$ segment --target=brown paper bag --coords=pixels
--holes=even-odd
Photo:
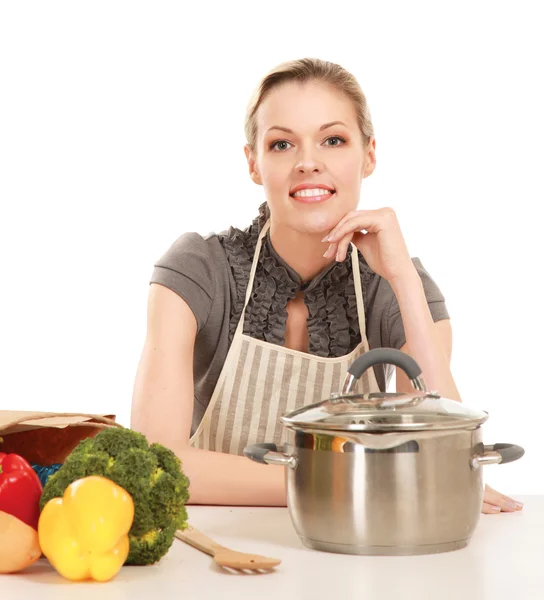
[[[58,413],[0,410],[0,438],[4,439],[0,446],[0,451],[6,453],[15,453],[24,457],[27,461],[43,466],[49,466],[56,463],[63,463],[68,456],[81,440],[94,436],[105,427],[123,427],[115,421],[115,415],[99,415],[80,413]]]

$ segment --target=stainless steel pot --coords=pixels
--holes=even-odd
[[[280,452],[274,444],[258,444],[247,447],[243,454],[257,462],[286,466],[287,503],[294,527],[305,545],[318,550],[351,554],[376,555],[412,555],[444,552],[462,548],[469,542],[480,518],[484,489],[481,466],[515,461],[523,456],[524,448],[511,444],[483,445],[481,425],[488,419],[488,413],[476,410],[427,390],[419,366],[409,355],[394,349],[376,349],[365,353],[351,365],[341,391],[330,398],[284,415],[281,420],[288,430],[285,448]],[[405,371],[416,391],[412,393],[355,394],[350,390],[366,369],[382,363],[394,364]]]

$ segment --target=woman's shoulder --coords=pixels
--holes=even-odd
[[[179,272],[183,272],[189,268],[193,267],[200,268],[204,267],[208,268],[213,267],[216,260],[225,256],[217,234],[211,233],[205,235],[192,231],[181,233],[173,242],[172,242],[155,262],[153,267],[162,267],[172,269]]]
[[[243,229],[233,226],[229,226],[219,231],[203,234],[192,231],[183,233],[177,238],[170,245],[154,264],[155,267],[166,267],[180,272],[193,264],[210,269],[224,268],[225,261],[234,262],[254,250],[259,232],[267,218],[267,207],[265,202],[259,209],[259,215],[253,220],[249,226]]]
[[[419,257],[411,257],[412,263],[421,280],[426,298],[428,303],[434,303],[436,302],[445,303],[445,297],[436,279],[430,273],[424,265],[422,261]],[[390,284],[387,280],[375,274],[373,279],[376,290],[376,300],[379,305],[390,308],[395,312],[400,310],[396,302],[396,297]]]
[[[227,270],[227,264],[224,250],[216,233],[202,234],[192,231],[183,233],[177,237],[154,263],[149,284],[159,284],[172,290],[186,301],[195,314],[199,331],[205,326],[213,306],[223,305],[228,294],[229,282],[225,274]]]
[[[375,274],[370,287],[370,297],[369,316],[372,322],[373,342],[375,346],[400,348],[405,342],[405,333],[399,303],[389,281]],[[419,257],[411,257],[412,262],[421,280],[425,297],[434,322],[450,317],[445,297],[437,281],[429,272]]]

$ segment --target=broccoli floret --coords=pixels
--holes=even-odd
[[[157,443],[149,445],[144,435],[129,429],[121,428],[105,428],[94,437],[82,440],[66,459],[62,467],[47,480],[40,501],[40,510],[44,508],[48,501],[56,497],[61,497],[68,486],[76,480],[92,475],[100,475],[110,479],[125,489],[133,498],[135,510],[134,521],[129,533],[130,549],[126,564],[141,565],[153,564],[162,558],[168,551],[173,543],[175,531],[186,528],[188,518],[185,506],[189,499],[189,480],[183,472],[181,461],[171,450]]]
[[[149,449],[149,445],[145,436],[140,433],[130,429],[106,428],[99,435],[95,436],[93,445],[96,450],[106,451],[109,455],[114,457],[123,452],[132,448],[147,450]],[[119,431],[123,431],[120,436]]]
[[[176,529],[175,525],[171,524],[169,527],[161,530],[155,529],[139,537],[132,537],[130,541],[130,549],[126,564],[153,564],[157,555],[163,556],[167,553],[172,543]]]

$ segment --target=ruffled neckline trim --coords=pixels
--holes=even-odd
[[[309,341],[309,353],[324,357],[338,357],[349,353],[360,343],[361,339],[351,261],[351,245],[344,261],[333,263],[308,282],[304,283],[301,278],[277,253],[273,247],[268,232],[264,237],[257,267],[254,286],[246,311],[243,332],[251,337],[283,346],[287,317],[287,305],[302,289],[308,312],[307,322]],[[269,208],[265,202],[259,209],[259,214],[245,231],[232,227],[225,233],[217,236],[225,252],[236,285],[236,300],[233,304],[229,325],[229,341],[231,342],[242,312],[254,254],[259,235],[269,217]],[[372,272],[359,251],[359,264],[363,285],[372,277]]]

